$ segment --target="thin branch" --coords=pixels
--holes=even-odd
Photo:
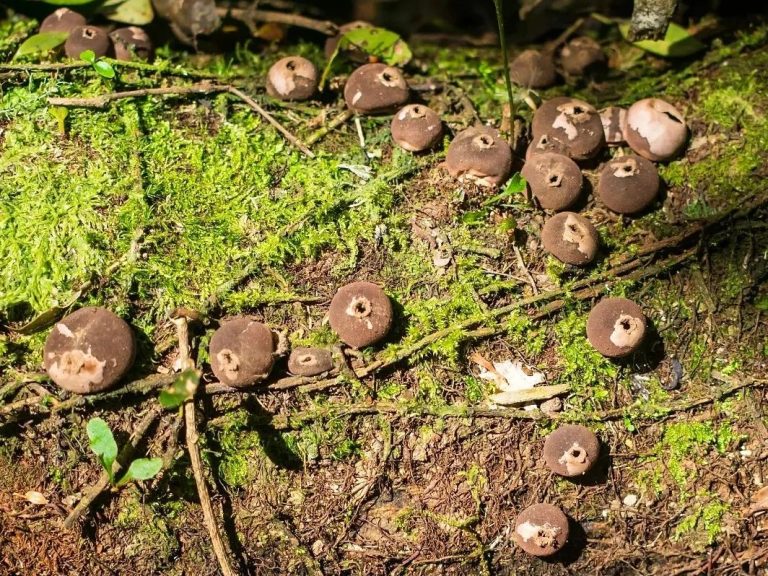
[[[236,8],[229,9],[220,7],[217,11],[221,17],[225,17],[229,16],[244,23],[253,34],[257,29],[257,23],[264,22],[282,24],[299,27],[316,31],[329,36],[334,36],[339,32],[339,28],[335,23],[328,21],[315,19],[297,14],[249,8],[244,9]]]
[[[162,74],[170,76],[199,79],[220,79],[221,75],[199,71],[174,68],[161,64],[153,64],[137,61],[125,61],[108,58],[101,58],[114,67]],[[92,68],[92,64],[87,62],[68,62],[62,63],[23,64],[0,63],[0,71],[24,73],[35,72],[51,72],[66,71]]]
[[[353,117],[354,113],[350,110],[346,109],[312,134],[306,139],[306,143],[309,147],[343,124]]]
[[[127,466],[138,446],[143,440],[154,423],[160,416],[160,405],[154,405],[136,427],[129,440],[122,449],[113,465],[113,477],[117,477],[121,470]],[[88,489],[87,493],[80,500],[77,505],[61,524],[64,529],[71,529],[79,519],[99,496],[110,487],[110,478],[107,472],[103,471],[98,481]]]

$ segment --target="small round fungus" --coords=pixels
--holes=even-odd
[[[292,374],[300,376],[315,376],[331,370],[334,366],[331,351],[320,348],[307,348],[305,347],[292,350],[288,360],[288,369]]]
[[[596,350],[603,355],[610,358],[619,358],[632,353],[638,349],[642,343],[646,329],[646,319],[640,306],[630,300],[623,298],[605,298],[595,305],[589,314],[586,327],[587,337],[589,341]]]
[[[675,107],[663,100],[655,98],[648,98],[636,102],[628,109],[624,129],[624,136],[628,145],[638,154],[652,161],[666,161],[676,156],[683,148],[687,139],[688,131],[684,117]]]
[[[400,147],[412,152],[420,152],[434,147],[441,138],[443,130],[442,123],[439,115],[428,107],[421,104],[412,104],[404,107],[394,116],[390,126],[393,139]]]
[[[339,33],[327,39],[324,46],[324,54],[326,59],[330,59],[334,54],[341,38],[345,33],[355,29],[368,28],[372,27],[371,23],[364,21],[354,21],[341,25],[338,29]],[[344,49],[344,52],[352,62],[362,63],[368,61],[369,55],[364,51],[358,48]]]
[[[87,22],[84,16],[74,11],[67,8],[59,8],[44,19],[41,23],[39,30],[40,33],[45,33],[58,32],[69,33],[75,28],[85,26]]]
[[[383,339],[389,331],[393,320],[393,310],[391,301],[382,288],[371,282],[360,281],[351,283],[339,288],[332,300],[329,312],[329,319],[331,327],[339,336],[342,341],[354,348],[362,348],[375,343]]]
[[[311,61],[299,56],[292,56],[280,59],[270,68],[267,76],[266,85],[267,92],[273,97],[283,100],[307,100],[315,93],[318,83],[317,69]]]
[[[567,146],[558,138],[549,134],[545,134],[531,141],[526,150],[525,161],[527,162],[536,154],[543,152],[554,152],[567,155]]]
[[[78,59],[83,52],[90,50],[98,57],[104,56],[108,54],[112,47],[109,35],[103,29],[93,26],[80,26],[71,30],[64,46],[66,55],[71,58]]]
[[[358,68],[349,76],[344,89],[344,96],[347,106],[355,112],[362,114],[376,114],[389,112],[405,104],[409,97],[409,87],[402,73],[399,69],[380,63],[364,64]]]
[[[564,263],[580,266],[585,265],[593,261],[597,253],[599,241],[597,231],[590,221],[575,212],[562,212],[550,218],[544,225],[541,236],[544,249]]]
[[[236,317],[225,322],[214,332],[209,345],[209,355],[211,367],[215,376],[223,383],[235,387],[245,387],[267,378],[273,367],[276,349],[275,336],[269,328],[260,322],[250,317]]]
[[[510,64],[510,76],[512,81],[516,84],[525,88],[542,89],[552,86],[556,81],[557,77],[553,59],[550,53],[546,52],[541,52],[531,49],[522,51]]]
[[[84,307],[65,317],[55,324],[46,341],[44,351],[44,366],[51,379],[60,387],[73,393],[84,394],[99,392],[111,388],[125,375],[132,365],[135,357],[136,347],[133,332],[126,322],[107,309],[99,307]]]
[[[590,37],[583,36],[574,38],[563,47],[560,54],[560,59],[563,70],[568,74],[574,76],[579,76],[588,75],[600,72],[605,69],[607,62],[606,56],[600,45]]]
[[[547,437],[544,444],[543,455],[547,467],[557,474],[566,477],[573,477],[583,475],[593,467],[599,458],[599,442],[594,432],[582,425],[561,425]]]
[[[451,143],[448,149],[444,166],[453,177],[470,180],[482,186],[495,187],[506,181],[511,171],[512,163],[512,153],[509,146],[496,129],[485,126],[469,127],[459,133]]]
[[[539,503],[526,508],[517,516],[512,539],[527,553],[536,556],[549,556],[556,553],[564,547],[567,542],[569,534],[569,525],[567,516],[556,506],[544,503]]]
[[[558,211],[564,210],[574,204],[578,198],[583,184],[583,176],[576,163],[567,156],[552,152],[545,152],[534,155],[523,167],[520,174],[525,178],[530,193],[534,195],[543,209]]]
[[[614,146],[622,144],[624,140],[623,128],[626,121],[626,110],[620,107],[610,106],[599,111],[600,118],[603,126],[604,134],[606,143],[610,146]]]
[[[532,134],[535,141],[546,135],[553,137],[565,144],[567,155],[575,160],[584,160],[592,157],[600,151],[605,145],[605,139],[601,120],[597,110],[589,104],[580,100],[567,97],[557,97],[547,101],[534,113],[532,121]]]
[[[115,58],[118,60],[128,61],[135,60],[151,60],[154,53],[152,41],[147,33],[142,28],[135,26],[130,26],[116,29],[109,36],[113,43]]]
[[[658,171],[655,165],[641,156],[629,155],[615,158],[608,162],[602,170],[597,188],[597,194],[601,200],[610,210],[622,214],[632,214],[642,211],[653,203],[658,195],[660,183]]]

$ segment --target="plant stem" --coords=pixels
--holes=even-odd
[[[509,64],[504,24],[503,7],[503,0],[493,0],[496,8],[496,14],[499,32],[499,38],[502,54],[504,66],[504,77],[508,96],[510,111],[510,118],[514,124],[515,110],[513,99],[513,93],[509,68]]]

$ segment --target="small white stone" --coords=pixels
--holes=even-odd
[[[637,504],[638,500],[639,499],[637,495],[633,494],[628,494],[628,495],[624,497],[623,502],[625,506],[629,507],[633,507]]]

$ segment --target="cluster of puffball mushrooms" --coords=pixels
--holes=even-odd
[[[684,148],[688,131],[682,115],[671,104],[656,98],[640,100],[626,110],[612,107],[599,111],[585,101],[559,96],[544,102],[533,114],[531,140],[522,170],[531,197],[546,211],[553,213],[542,229],[542,245],[552,256],[571,266],[586,266],[595,259],[599,246],[598,232],[587,218],[570,210],[582,195],[583,177],[579,163],[596,160],[607,146],[628,145],[634,153],[620,154],[604,162],[595,196],[611,211],[627,216],[645,211],[658,197],[660,182],[655,162],[670,160]],[[58,321],[46,341],[43,363],[51,379],[63,389],[80,394],[96,393],[114,387],[130,370],[137,350],[130,325],[107,309],[87,306]],[[401,70],[378,62],[366,62],[352,72],[344,88],[344,101],[354,113],[362,115],[393,114],[390,133],[397,145],[414,153],[435,148],[444,133],[441,117],[421,102],[409,104],[410,88]],[[240,316],[222,322],[210,339],[208,355],[212,372],[219,382],[242,389],[267,381],[279,357],[286,353],[276,333],[253,317]],[[357,280],[338,289],[331,302],[327,317],[332,329],[347,346],[358,350],[385,339],[393,323],[392,300],[378,284]],[[477,125],[457,133],[448,148],[444,166],[452,177],[489,187],[501,186],[510,176],[513,163],[512,149],[495,128]],[[622,358],[638,350],[646,333],[646,318],[640,306],[625,298],[605,298],[592,308],[586,325],[587,339],[598,352],[609,358]],[[543,445],[544,462],[553,473],[570,478],[586,475],[599,459],[600,443],[593,431],[578,425],[562,425],[549,435]],[[560,551],[568,541],[569,519],[559,507],[541,502],[523,510],[517,518],[512,539],[528,554],[547,557]],[[278,60],[267,73],[266,90],[273,97],[285,100],[307,100],[317,92],[318,76],[314,63],[297,55]],[[88,48],[105,55],[112,41],[117,56],[124,35],[87,26],[83,17],[62,8],[44,21],[41,30],[68,30],[67,54],[75,57]],[[552,55],[526,49],[510,64],[513,79],[521,85],[537,88],[551,85],[557,77]],[[595,41],[576,38],[560,52],[560,68],[567,74],[583,74],[605,64],[605,56]],[[289,373],[301,376],[319,376],[335,369],[332,351],[321,348],[295,348],[286,360]],[[131,29],[129,54],[152,54],[149,39],[138,43],[140,29]],[[326,44],[326,53],[333,53],[337,37]],[[365,55],[351,53],[351,61],[365,62]],[[365,24],[353,23],[341,28],[342,32]]]
[[[42,21],[39,29],[40,33],[56,32],[68,34],[63,48],[66,56],[77,60],[84,51],[92,50],[96,57],[111,56],[119,60],[129,61],[134,59],[151,60],[154,52],[151,40],[147,33],[140,27],[132,26],[117,28],[109,32],[103,28],[87,24],[86,18],[79,13],[67,8],[59,8]]]

